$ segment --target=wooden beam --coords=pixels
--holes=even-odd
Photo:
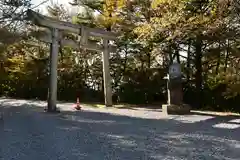
[[[106,31],[102,29],[94,28],[90,28],[82,25],[78,25],[67,22],[61,21],[59,21],[53,18],[45,16],[34,11],[29,9],[27,12],[27,20],[29,20],[33,22],[35,24],[39,26],[50,28],[55,28],[60,30],[64,30],[78,34],[81,34],[81,28],[84,27],[89,32],[89,36],[94,36],[99,37],[110,40],[116,40],[118,36],[118,34],[112,32]]]
[[[60,39],[59,38],[59,43],[64,46],[68,46],[74,49],[79,49],[81,48],[89,50],[102,52],[104,51],[104,47],[95,43],[91,42],[89,42],[86,44],[80,45],[80,43],[78,43],[72,40]],[[47,43],[52,43],[52,37],[50,35],[46,34],[47,35],[44,35],[37,37],[40,41]],[[109,45],[108,48],[109,46],[109,52],[116,52],[117,48],[118,47],[112,46]]]

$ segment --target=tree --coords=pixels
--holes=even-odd
[[[0,41],[1,45],[0,48],[0,52],[4,50],[8,44],[11,44],[18,40],[21,35],[21,34],[24,29],[22,21],[23,21],[24,17],[25,10],[31,6],[30,0],[2,0],[0,3],[0,32],[1,36]]]
[[[22,20],[23,16],[24,16],[24,12],[26,9],[27,8],[31,7],[31,5],[30,0],[4,0],[0,2],[0,21],[0,26],[9,25],[16,21]]]

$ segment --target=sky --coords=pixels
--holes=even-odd
[[[69,4],[68,3],[72,1],[70,0],[48,0],[49,1],[45,3],[39,7],[38,8],[40,11],[41,12],[44,14],[45,14],[47,13],[46,8],[49,4],[50,6],[52,1],[52,3],[62,4],[66,7],[70,9],[71,8]],[[35,6],[42,3],[43,2],[47,0],[33,0],[32,1],[33,6]]]

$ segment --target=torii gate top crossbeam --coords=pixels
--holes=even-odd
[[[48,17],[40,14],[34,11],[29,9],[27,12],[27,19],[31,21],[35,24],[43,27],[59,29],[60,30],[64,30],[75,33],[81,35],[81,30],[83,29],[88,32],[89,36],[93,36],[100,37],[104,39],[112,40],[116,40],[118,35],[115,33],[103,30],[104,29],[92,28],[86,27],[86,26],[69,23],[70,22],[59,21],[53,18]]]

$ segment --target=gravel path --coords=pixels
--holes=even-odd
[[[0,143],[1,147],[0,154],[0,159],[7,160],[105,160],[216,160],[240,160],[240,117],[227,116],[223,117],[217,117],[202,115],[174,116],[164,116],[157,110],[153,110],[139,109],[135,110],[125,109],[103,109],[90,108],[85,106],[83,111],[76,112],[72,111],[72,104],[60,104],[61,114],[53,115],[42,112],[45,102],[34,102],[21,100],[1,99],[0,102],[2,105],[1,110],[4,110],[4,122],[1,122]]]

